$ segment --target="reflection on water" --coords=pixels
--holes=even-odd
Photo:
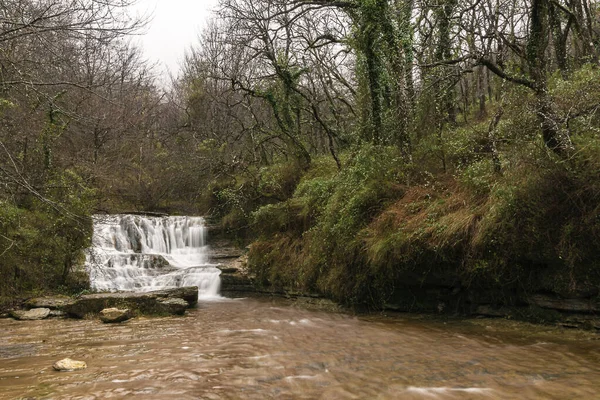
[[[543,329],[521,324],[489,320],[449,322],[422,320],[412,317],[359,317],[298,309],[280,301],[260,300],[240,300],[205,303],[185,316],[156,319],[136,319],[120,325],[105,325],[97,321],[78,321],[72,320],[25,322],[0,319],[0,398],[77,399],[129,398],[137,394],[142,399],[533,399],[594,399],[600,392],[600,343],[594,334]],[[86,361],[89,369],[80,372],[58,373],[51,369],[53,362],[65,357]]]

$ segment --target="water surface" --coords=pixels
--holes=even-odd
[[[282,301],[246,299],[204,303],[183,317],[132,320],[120,325],[106,325],[94,320],[48,320],[35,322],[0,320],[0,399],[30,398],[45,399],[114,399],[136,397],[142,399],[526,399],[592,399],[600,397],[600,343],[596,334],[539,327],[500,320],[442,321],[406,316],[356,316],[303,309]],[[88,370],[60,374],[52,370],[52,363],[64,357],[87,361]]]

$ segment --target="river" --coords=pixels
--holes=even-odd
[[[108,325],[95,320],[49,320],[30,322],[0,320],[0,399],[115,399],[135,397],[141,399],[529,399],[600,399],[600,342],[596,333],[562,330],[502,320],[443,320],[407,315],[355,315],[306,309],[282,300],[260,299],[205,301],[182,317],[156,318],[138,318],[119,325]],[[88,369],[79,372],[61,373],[52,370],[52,363],[65,357],[87,361]]]

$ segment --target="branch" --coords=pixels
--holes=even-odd
[[[425,69],[438,67],[439,66],[448,66],[455,65],[468,60],[474,58],[471,54],[466,56],[454,59],[440,61],[428,64],[423,64],[417,65],[420,67]]]
[[[482,65],[486,67],[493,73],[499,77],[507,81],[525,86],[535,91],[536,87],[534,82],[524,78],[512,76],[507,73],[496,64],[490,60],[482,57],[477,60],[477,64]]]

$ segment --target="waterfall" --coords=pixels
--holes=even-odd
[[[88,250],[86,263],[90,278],[92,288],[99,291],[137,291],[141,292],[187,286],[199,286],[199,297],[218,297],[220,286],[220,270],[208,264],[205,221],[200,217],[150,217],[134,215],[119,215],[105,216],[94,216],[94,231],[92,239],[92,247]]]

